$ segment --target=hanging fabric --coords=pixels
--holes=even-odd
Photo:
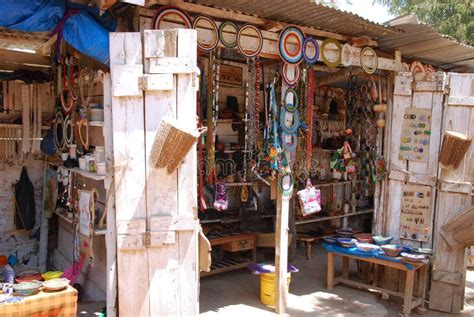
[[[32,230],[35,224],[36,218],[35,204],[34,195],[34,188],[32,183],[28,175],[27,170],[24,165],[21,172],[19,181],[15,185],[15,217],[16,229]]]

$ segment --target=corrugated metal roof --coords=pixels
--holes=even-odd
[[[432,27],[428,25],[420,23],[414,14],[409,14],[392,20],[387,22],[387,25],[395,27],[404,30],[404,33],[382,37],[384,38],[378,40],[379,48],[386,51],[392,51],[398,48],[404,57],[428,63],[449,70],[465,68],[467,72],[474,72],[474,47],[463,44],[448,36],[440,34]]]
[[[350,36],[367,36],[376,40],[385,36],[400,33],[396,28],[386,26],[372,22],[352,13],[342,11],[316,3],[312,0],[210,0],[197,0],[193,1],[187,0],[185,1],[218,8],[232,10],[241,13],[252,15],[271,20],[282,22],[295,24]]]

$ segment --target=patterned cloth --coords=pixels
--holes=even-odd
[[[7,303],[0,305],[0,317],[38,317],[46,316],[51,317],[55,316],[70,317],[75,317],[77,314],[77,290],[70,286],[66,290],[58,292],[41,292],[33,296],[25,297],[21,302]]]

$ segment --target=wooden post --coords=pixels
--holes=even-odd
[[[327,289],[329,290],[333,290],[334,288],[334,264],[335,266],[334,259],[334,253],[330,252],[328,252],[327,255]]]
[[[277,209],[276,232],[275,255],[275,311],[279,314],[284,314],[286,310],[288,293],[287,288],[287,276],[288,254],[288,236],[289,206],[289,202],[291,195],[285,195],[278,189],[277,196]]]
[[[106,302],[107,316],[115,317],[117,313],[117,242],[115,208],[115,196],[114,194],[115,188],[113,176],[113,139],[112,116],[111,78],[109,73],[104,76],[103,86],[104,106],[104,130],[103,128],[107,171],[107,176],[104,183],[106,191],[106,210],[103,210],[106,214],[107,231],[105,236],[106,248],[107,285],[106,290]]]

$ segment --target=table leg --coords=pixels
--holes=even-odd
[[[344,278],[348,279],[349,277],[349,260],[351,260],[347,257],[343,256],[343,272],[342,274]]]
[[[407,273],[405,285],[404,300],[403,308],[403,312],[407,317],[410,313],[412,308],[412,304],[413,290],[415,274],[415,270],[406,270]]]
[[[327,257],[327,289],[329,290],[333,290],[334,288],[334,253],[330,252],[328,252]]]
[[[306,243],[305,241],[306,247],[306,256],[308,260],[311,258],[311,254],[312,248],[311,242],[307,241]]]
[[[372,284],[373,286],[377,286],[379,281],[380,269],[380,265],[376,264],[374,264],[374,270]]]
[[[427,281],[428,273],[428,269],[429,265],[424,265],[420,270],[419,278],[418,293],[418,297],[422,299],[422,305],[420,306],[424,307],[425,299],[426,295]]]

